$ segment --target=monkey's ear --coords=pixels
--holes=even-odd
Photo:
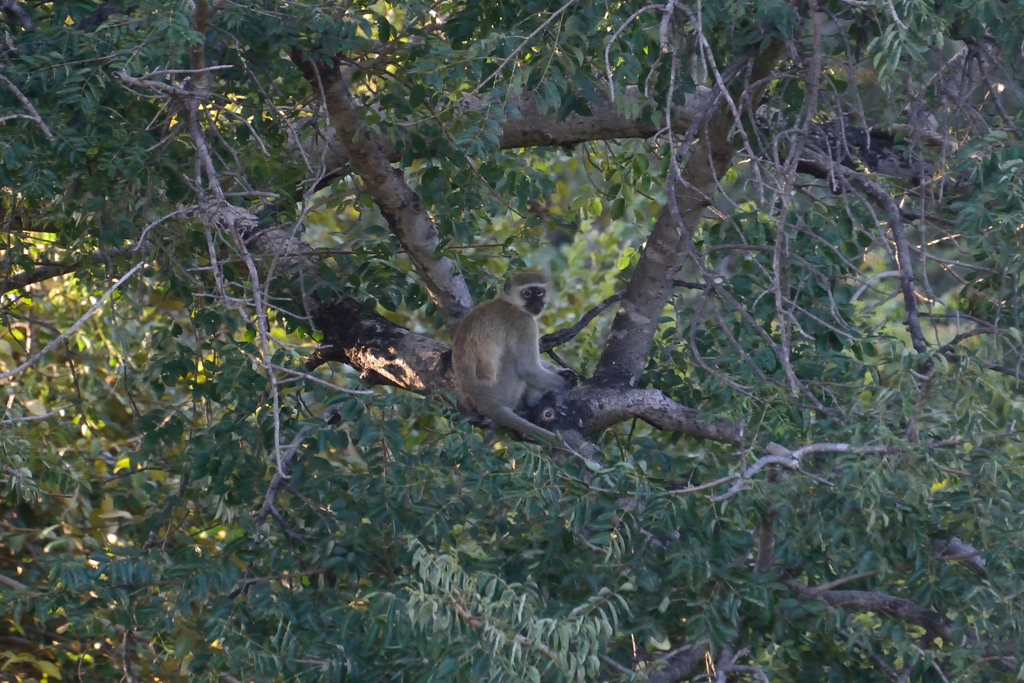
[[[511,293],[512,285],[512,276],[509,276],[505,281],[503,287],[503,291],[505,295],[509,295]]]

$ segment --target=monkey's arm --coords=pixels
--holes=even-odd
[[[539,365],[531,369],[524,368],[520,375],[530,388],[542,391],[562,391],[567,390],[573,387],[574,383],[567,377],[547,369]]]
[[[562,375],[557,369],[543,362],[539,354],[537,336],[533,335],[524,335],[517,350],[517,357],[521,359],[517,367],[519,375],[531,389],[543,392],[550,391],[561,391],[569,389],[575,386],[575,381]]]

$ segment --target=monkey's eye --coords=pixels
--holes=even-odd
[[[543,299],[545,295],[545,290],[541,288],[529,288],[522,290],[521,294],[524,299]]]

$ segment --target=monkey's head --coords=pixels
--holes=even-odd
[[[504,297],[514,305],[534,316],[540,315],[546,304],[546,298],[551,288],[550,280],[545,273],[538,271],[527,271],[514,274],[507,280],[504,286]]]

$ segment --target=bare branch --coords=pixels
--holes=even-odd
[[[31,415],[14,418],[7,418],[0,420],[0,425],[9,425],[33,422],[41,421],[58,416],[63,416],[64,411],[71,406],[66,405],[54,410],[38,415]]]
[[[572,340],[592,321],[609,307],[623,298],[625,292],[618,292],[599,303],[586,313],[571,327],[552,333],[544,335],[540,338],[540,353],[548,352],[555,348]],[[673,280],[673,286],[701,290],[708,289],[703,285],[697,283],[680,280]]]
[[[63,333],[59,335],[49,343],[39,352],[14,369],[4,373],[0,373],[0,381],[8,379],[17,375],[36,364],[47,354],[59,345],[63,343],[66,338],[79,330],[111,297],[121,286],[137,272],[145,266],[145,261],[141,261],[113,284],[74,324]]]
[[[529,45],[534,38],[542,32],[556,19],[570,7],[577,0],[567,0],[559,9],[554,12],[517,46],[516,46],[489,76],[480,82],[473,91],[474,94],[480,91],[489,82],[501,74],[503,70],[525,47]]]
[[[2,84],[16,97],[25,109],[29,112],[26,116],[40,127],[44,135],[52,145],[56,142],[52,133],[39,114],[29,99],[21,92],[19,88],[0,72],[0,84]],[[3,0],[3,8],[7,10],[9,4],[13,6],[20,7],[14,0]]]
[[[841,453],[848,452],[855,449],[848,443],[818,443],[804,446],[794,451],[790,451],[781,445],[774,443],[769,443],[766,447],[767,455],[761,457],[751,465],[735,475],[735,482],[726,493],[710,498],[714,502],[722,502],[734,497],[747,486],[747,481],[770,464],[793,470],[799,470],[803,456],[816,453]],[[861,448],[857,450],[873,450]]]
[[[13,590],[22,591],[30,591],[29,587],[22,583],[6,576],[0,573],[0,585],[3,585]]]
[[[109,264],[113,259],[140,253],[144,254],[148,253],[150,246],[146,238],[149,230],[170,218],[188,212],[192,207],[187,207],[176,211],[164,216],[150,224],[142,232],[139,240],[134,246],[95,253],[69,262],[57,263],[47,263],[31,271],[7,277],[0,281],[0,294],[24,287],[72,272],[87,264]]]
[[[907,313],[907,327],[915,350],[922,355],[928,351],[921,326],[914,283],[915,279],[911,263],[911,250],[903,226],[903,222],[898,203],[883,187],[863,174],[837,163],[820,153],[809,151],[806,153],[817,162],[829,165],[832,171],[840,176],[876,203],[886,214],[896,247],[897,266],[900,276],[900,288],[903,295],[905,309]],[[925,361],[922,365],[923,371],[928,372],[932,366],[932,361]]]
[[[258,529],[264,522],[268,516],[273,515],[289,534],[290,527],[280,518],[274,506],[281,491],[287,484],[288,471],[295,456],[309,432],[313,429],[315,423],[308,423],[299,428],[288,447],[280,455],[279,466],[272,479],[264,498],[263,506],[253,515],[253,525],[257,530],[251,548],[255,549],[263,539]],[[341,410],[342,406],[334,405],[317,415],[318,420],[327,420]]]
[[[139,679],[133,670],[131,658],[133,643],[133,631],[129,628],[124,631],[122,646],[122,667],[124,674],[124,683],[139,683]]]
[[[573,325],[566,329],[544,335],[540,339],[540,349],[541,353],[547,352],[573,339],[594,319],[612,305],[620,301],[624,292],[614,294],[598,304],[586,313]]]

